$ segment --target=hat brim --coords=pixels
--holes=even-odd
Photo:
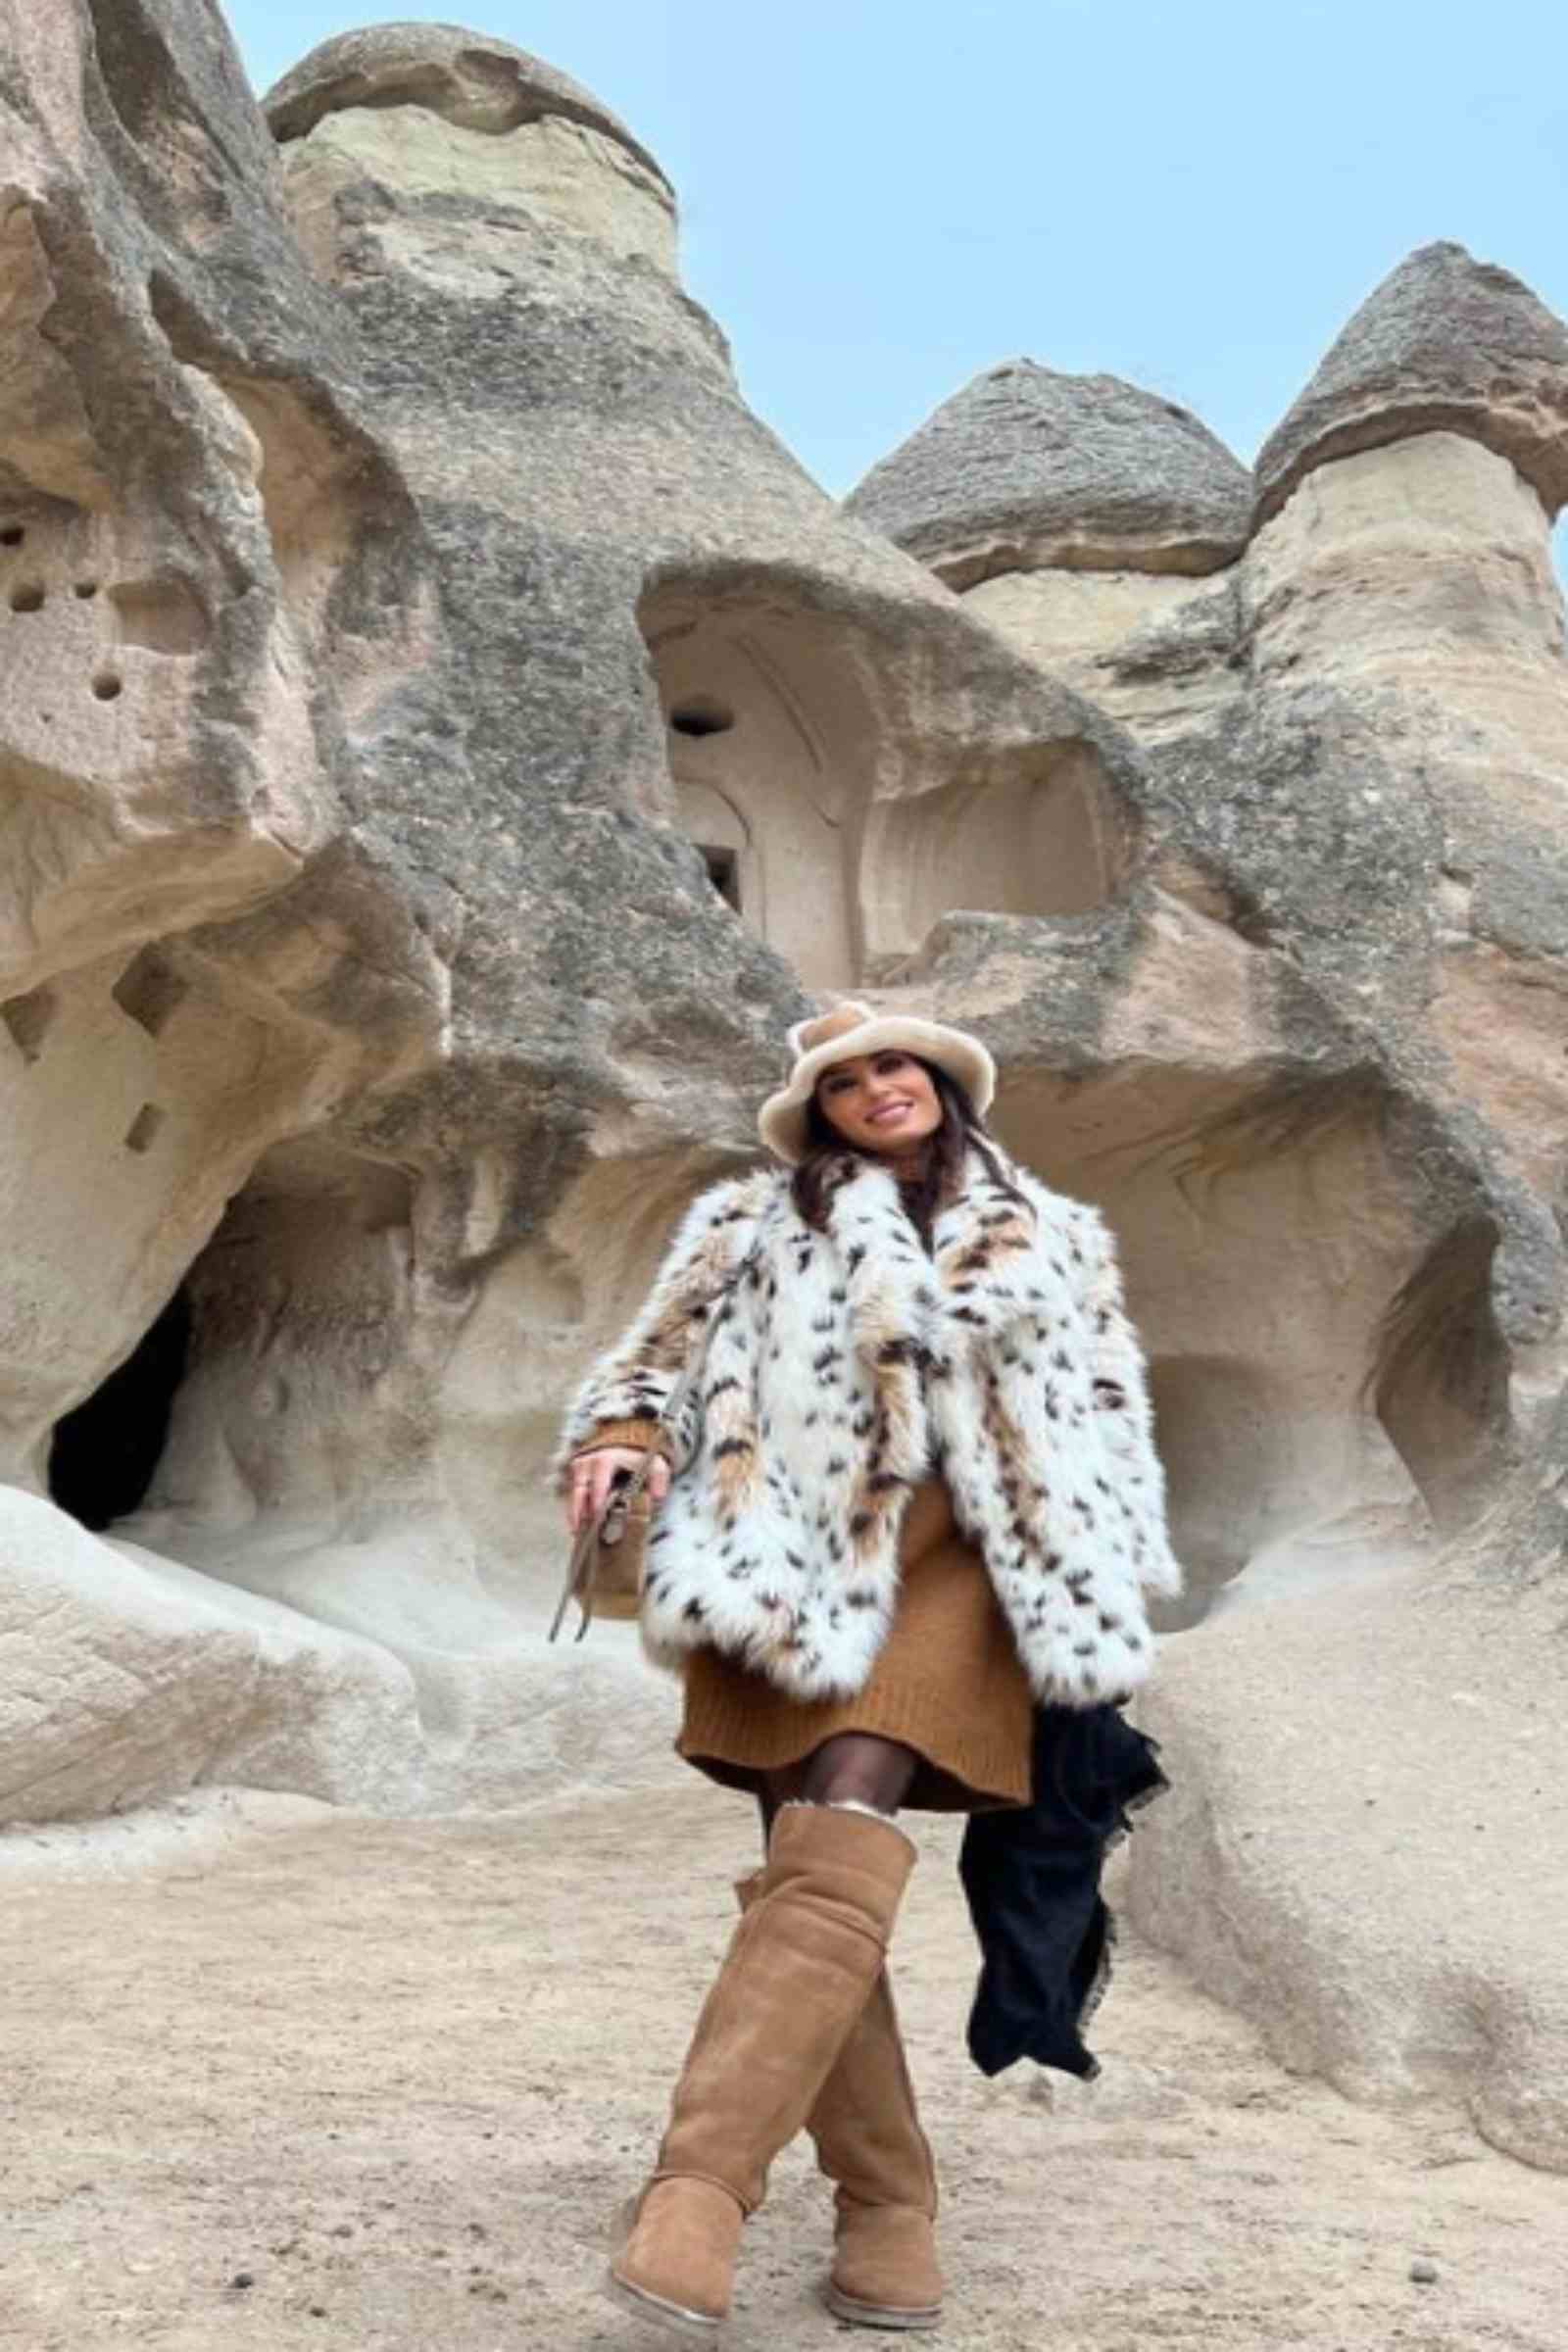
[[[963,1087],[978,1116],[984,1116],[995,1097],[996,1073],[993,1057],[979,1041],[963,1032],[908,1015],[890,1014],[873,1018],[811,1050],[797,1064],[786,1087],[765,1101],[759,1117],[759,1130],[767,1149],[788,1164],[798,1164],[807,1152],[809,1107],[819,1076],[836,1063],[896,1048],[941,1068]]]

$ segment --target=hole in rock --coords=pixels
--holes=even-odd
[[[26,1064],[35,1063],[39,1058],[44,1039],[58,1011],[58,997],[46,986],[0,1004],[0,1018]]]
[[[134,1153],[143,1154],[150,1149],[166,1122],[167,1113],[155,1103],[146,1103],[141,1106],[124,1137],[124,1148]]]
[[[744,586],[706,579],[663,582],[645,596],[637,613],[667,725],[667,759],[680,828],[710,862],[715,850],[733,854],[733,880],[714,873],[715,886],[753,931],[789,962],[808,989],[848,986],[858,966],[848,850],[874,766],[877,719],[870,698],[870,675],[851,628],[792,604],[788,587],[763,598],[750,578]]]
[[[100,672],[93,680],[92,689],[94,696],[101,702],[111,702],[119,698],[122,691],[123,680],[113,672]]]
[[[1382,1321],[1368,1389],[1380,1421],[1441,1525],[1460,1524],[1501,1461],[1507,1409],[1507,1354],[1494,1315],[1490,1284],[1498,1232],[1489,1217],[1462,1221],[1439,1240],[1395,1296]]]
[[[78,600],[86,601],[96,597],[99,591],[99,583],[93,580],[86,580],[74,583],[74,594]]]
[[[0,546],[15,548],[24,544],[25,539],[25,528],[21,525],[8,525],[0,529]]]
[[[1091,1079],[1024,1072],[1004,1084],[995,1124],[1009,1149],[1064,1194],[1099,1204],[1116,1238],[1131,1310],[1147,1352],[1175,1549],[1187,1572],[1186,1597],[1159,1613],[1170,1630],[1197,1627],[1224,1589],[1258,1576],[1290,1582],[1374,1569],[1420,1531],[1427,1474],[1367,1390],[1388,1314],[1432,1247],[1428,1139],[1378,1072],[1288,1073],[1250,1086],[1189,1069],[1129,1064]]]
[[[286,1476],[296,1451],[345,1444],[338,1408],[350,1418],[395,1353],[409,1254],[405,1245],[413,1210],[413,1181],[401,1167],[362,1159],[322,1138],[305,1138],[271,1148],[231,1201],[215,1233],[190,1266],[169,1305],[122,1364],[55,1427],[48,1485],[53,1500],[96,1532],[150,1505],[172,1508],[198,1527],[215,1511],[226,1521],[235,1501],[230,1481]],[[286,1443],[278,1468],[279,1417],[297,1407],[302,1435]],[[229,1451],[215,1465],[212,1413],[220,1413]],[[338,1367],[344,1383],[336,1405],[322,1367]]]
[[[166,1443],[173,1396],[185,1371],[192,1323],[188,1292],[182,1284],[126,1359],[82,1403],[61,1418],[54,1431],[48,1469],[49,1494],[57,1505],[97,1533],[135,1510],[144,1498]]]
[[[735,848],[699,845],[710,883],[714,889],[737,913],[742,910],[738,870],[738,853]]]
[[[731,731],[735,724],[735,713],[729,707],[713,699],[699,697],[685,700],[670,711],[668,724],[673,731],[689,738],[699,739]]]
[[[158,1036],[188,992],[188,983],[175,972],[157,949],[149,948],[137,955],[112,991],[116,1004],[151,1036]]]
[[[1114,894],[1128,869],[1133,822],[1093,751],[1078,747],[1002,763],[1000,772],[956,781],[915,797],[876,806],[862,858],[868,925],[885,956],[914,950],[942,918],[955,911],[1067,918],[1093,911]]]
[[[34,613],[43,610],[47,596],[42,585],[33,581],[17,586],[13,591],[9,600],[11,612],[18,614]]]

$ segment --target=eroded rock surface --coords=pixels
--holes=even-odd
[[[0,1710],[0,1792],[23,1819],[106,1810],[216,1779],[412,1811],[642,1776],[671,1704],[610,1629],[567,1659],[541,1642],[563,1545],[538,1477],[566,1382],[629,1308],[692,1190],[753,1154],[753,1112],[808,994],[846,988],[976,1026],[999,1056],[1004,1140],[1116,1223],[1150,1353],[1189,1593],[1151,1707],[1183,1788],[1135,1847],[1139,1913],[1266,2021],[1287,2054],[1373,2093],[1447,2089],[1515,2154],[1565,2161],[1560,1894],[1536,1857],[1568,1843],[1549,1779],[1530,1838],[1453,1832],[1471,1779],[1524,1806],[1541,1730],[1568,1701],[1559,1619],[1563,1348],[1568,671],[1548,539],[1561,474],[1562,328],[1505,272],[1428,247],[1368,301],[1265,453],[1258,488],[1194,418],[1125,384],[1016,364],[971,385],[838,511],[743,406],[720,332],[680,287],[674,198],[655,159],[584,90],[509,45],[444,25],[376,27],[325,44],[258,108],[218,20],[195,0],[0,0],[0,812],[1,1594],[17,1668]]]

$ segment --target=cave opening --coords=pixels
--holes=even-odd
[[[687,699],[670,710],[668,724],[673,731],[688,738],[697,740],[730,731],[735,725],[734,711],[728,705],[712,697],[699,696]]]
[[[715,891],[736,913],[742,912],[737,852],[732,847],[698,844],[710,884]]]
[[[1300,1589],[1319,1577],[1384,1572],[1406,1563],[1428,1541],[1442,1505],[1432,1457],[1461,1450],[1459,1420],[1440,1421],[1429,1393],[1454,1341],[1449,1302],[1474,1294],[1476,1263],[1451,1250],[1431,1276],[1433,1205],[1420,1145],[1379,1069],[1271,1071],[1258,1082],[1178,1063],[1142,1062],[1084,1079],[1045,1070],[1008,1076],[1000,1088],[992,1124],[1010,1152],[1062,1193],[1098,1205],[1115,1238],[1129,1304],[1145,1352],[1174,1548],[1186,1571],[1186,1593],[1156,1613],[1162,1631],[1186,1633],[1250,1592]]]
[[[147,1494],[167,1440],[174,1395],[185,1373],[190,1348],[192,1312],[189,1285],[182,1283],[130,1353],[92,1394],[56,1423],[47,1469],[50,1499],[96,1534],[136,1510]]]

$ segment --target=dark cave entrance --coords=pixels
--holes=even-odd
[[[144,1499],[165,1446],[174,1394],[183,1378],[190,1347],[192,1313],[188,1285],[182,1284],[127,1357],[95,1391],[55,1425],[49,1457],[48,1486],[51,1500],[92,1532],[101,1532],[136,1509]]]
[[[733,848],[698,845],[711,885],[716,892],[736,913],[742,912],[737,853]]]

